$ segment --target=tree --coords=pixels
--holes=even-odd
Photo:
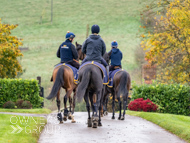
[[[15,36],[11,36],[11,30],[15,29],[18,25],[14,25],[4,24],[1,23],[1,18],[0,21],[0,78],[15,78],[18,72],[22,72],[22,68],[17,58],[23,56],[19,49],[17,48],[21,45],[22,45],[21,39],[19,39]]]
[[[172,2],[170,2],[169,6],[167,9],[166,15],[161,17],[158,24],[160,26],[154,30],[153,34],[149,34],[147,40],[145,37],[145,39],[141,44],[147,52],[146,53],[146,58],[149,62],[149,64],[156,64],[161,67],[158,74],[158,79],[163,82],[169,82],[186,83],[190,84],[190,0],[175,0]]]

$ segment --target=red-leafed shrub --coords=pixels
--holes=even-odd
[[[158,108],[159,107],[150,100],[151,99],[143,100],[143,98],[137,98],[139,99],[135,99],[133,102],[132,100],[128,106],[129,110],[137,111],[152,112],[157,110]]]

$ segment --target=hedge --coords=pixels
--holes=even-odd
[[[37,108],[41,107],[41,103],[43,100],[43,98],[39,96],[40,89],[38,83],[38,81],[33,79],[29,80],[19,79],[0,79],[0,107],[2,107],[5,102],[10,101],[16,102],[17,99],[22,99],[26,101],[30,101],[33,106],[33,108]]]
[[[190,87],[188,86],[177,84],[169,84],[171,85],[163,84],[157,84],[155,83],[151,85],[144,84],[142,85],[134,85],[133,87],[132,100],[139,98],[148,99],[148,98],[152,101],[159,106],[159,112],[164,113],[178,114],[182,115],[186,115],[186,116],[190,115],[190,108],[189,110],[190,104]]]

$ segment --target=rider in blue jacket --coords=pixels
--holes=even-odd
[[[78,55],[77,51],[75,47],[72,43],[75,37],[74,33],[68,31],[65,37],[66,39],[66,41],[62,43],[59,47],[58,51],[57,52],[57,57],[60,58],[61,58],[61,63],[65,63],[69,64],[78,69],[80,65],[76,60],[78,59]]]
[[[122,56],[122,52],[116,47],[118,47],[118,43],[114,40],[111,44],[112,49],[109,53],[111,61],[111,64],[109,70],[112,71],[119,68],[122,68],[121,64]]]

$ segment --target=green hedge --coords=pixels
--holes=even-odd
[[[134,85],[133,87],[132,100],[139,98],[143,98],[146,99],[148,98],[159,106],[159,112],[164,113],[179,114],[188,116],[189,114],[190,116],[190,108],[189,110],[190,102],[190,88],[189,86],[174,84],[166,85],[168,84],[155,84],[149,85],[145,84],[143,85]]]
[[[30,101],[33,106],[33,108],[37,108],[41,107],[41,103],[43,100],[43,98],[39,96],[40,89],[38,83],[38,81],[33,79],[32,80],[14,79],[0,79],[0,107],[2,107],[4,103],[8,101],[13,101],[14,103],[17,99],[21,99],[25,100]]]

